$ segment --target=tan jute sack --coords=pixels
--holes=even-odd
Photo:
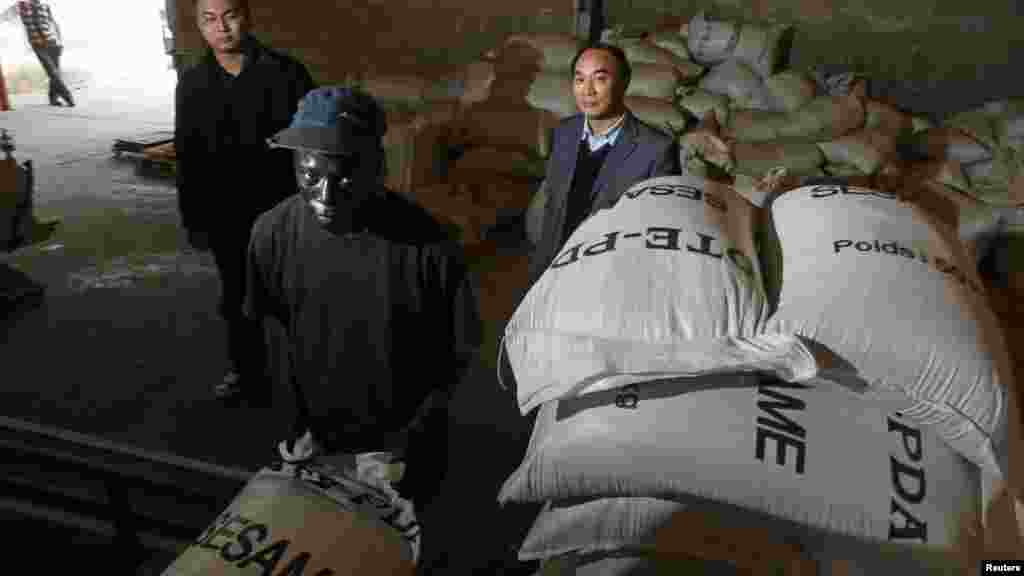
[[[253,574],[295,574],[389,576],[411,576],[415,569],[414,549],[408,537],[384,520],[395,502],[378,490],[352,481],[352,486],[324,488],[324,479],[309,474],[298,478],[265,468],[252,479],[229,506],[162,575],[167,576],[247,576]]]

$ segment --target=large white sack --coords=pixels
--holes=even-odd
[[[515,376],[518,399],[523,414],[543,402],[569,394],[582,394],[626,383],[632,377],[647,379],[649,374],[691,374],[747,368],[777,371],[795,379],[814,369],[812,357],[799,341],[787,336],[760,338],[766,306],[763,283],[754,248],[755,208],[729,187],[688,175],[654,178],[631,186],[613,208],[597,212],[577,228],[550,266],[528,292],[505,328],[504,346]]]
[[[792,543],[801,546],[804,558],[828,567],[833,562],[843,562],[848,574],[869,575],[898,573],[925,576],[940,574],[960,575],[957,553],[949,544],[905,544],[897,540],[881,543],[834,535],[715,502],[694,499],[672,500],[643,497],[596,498],[583,502],[549,503],[537,518],[520,551],[521,560],[546,559],[553,553],[569,560],[611,554],[630,556],[635,565],[655,564],[652,555],[660,531],[686,517],[685,523],[694,527],[687,540],[673,542],[674,548],[689,555],[699,556],[704,548],[718,548],[708,542],[708,538],[728,538],[734,531],[737,537],[751,530],[771,535],[772,544]],[[762,542],[732,541],[743,552],[763,552],[755,548]],[[966,513],[958,526],[951,525],[950,529],[965,528],[972,515]],[[774,558],[761,553],[761,565]],[[950,514],[956,519],[957,511],[951,508]],[[705,531],[704,526],[715,527]]]
[[[585,397],[562,399],[541,406],[527,452],[519,468],[506,480],[498,498],[503,502],[535,502],[633,496],[679,499],[688,504],[697,498],[719,502],[837,534],[881,542],[892,540],[943,545],[954,541],[962,514],[979,513],[979,471],[936,436],[894,413],[912,403],[904,399],[867,399],[823,382],[800,384],[752,375],[727,374],[686,379],[680,378],[645,382]],[[564,549],[591,540],[606,548],[616,540],[614,528],[600,526],[598,535],[577,525],[574,533],[551,545]],[[537,539],[526,541],[536,548]]]
[[[798,334],[826,346],[851,365],[842,378],[863,382],[870,390],[899,392],[918,402],[907,417],[936,426],[941,437],[964,456],[982,466],[994,466],[993,438],[1006,429],[1006,384],[1011,381],[1006,348],[1000,328],[986,300],[985,291],[955,229],[919,207],[897,200],[896,195],[858,187],[812,186],[789,191],[774,202],[771,210],[783,255],[783,277],[779,309],[769,323],[768,331],[787,335]]]

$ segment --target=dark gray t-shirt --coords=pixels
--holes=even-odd
[[[392,436],[408,424],[430,392],[453,389],[468,358],[480,344],[480,329],[475,294],[459,248],[445,239],[443,230],[426,212],[390,191],[367,208],[368,233],[345,237],[335,236],[321,229],[303,198],[297,194],[261,216],[253,228],[249,251],[246,313],[251,317],[274,316],[287,328],[292,377],[300,412],[306,407],[315,434],[333,450],[389,449]]]

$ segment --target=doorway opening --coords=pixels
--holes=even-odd
[[[59,63],[63,77],[78,103],[93,101],[112,104],[116,108],[127,106],[149,109],[157,108],[172,109],[176,76],[165,42],[167,27],[164,15],[167,3],[163,0],[100,0],[92,3],[79,0],[42,0],[51,7],[65,47]],[[0,24],[0,60],[12,107],[47,103],[48,77],[31,48],[20,19]],[[1,10],[14,0],[0,1]]]

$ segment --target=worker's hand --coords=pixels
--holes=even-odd
[[[188,230],[188,244],[194,249],[198,251],[210,251],[210,246],[209,235],[207,232],[194,230]]]

